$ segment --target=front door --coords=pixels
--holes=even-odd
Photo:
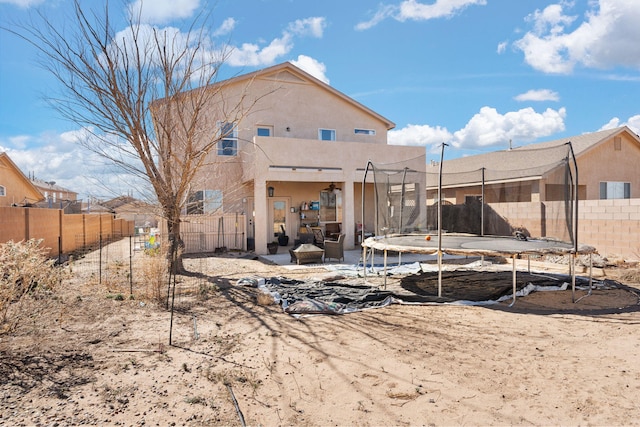
[[[276,241],[283,228],[288,237],[292,232],[288,229],[287,218],[287,212],[289,211],[288,200],[284,198],[269,198],[269,225],[270,223],[269,238]]]

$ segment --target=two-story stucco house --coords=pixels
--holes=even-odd
[[[247,237],[254,239],[256,254],[266,253],[268,244],[283,228],[293,242],[305,225],[325,226],[338,223],[345,236],[345,248],[355,247],[357,224],[364,224],[365,230],[372,227],[373,217],[361,219],[362,185],[368,161],[426,171],[426,151],[424,147],[394,146],[387,144],[387,132],[396,125],[391,121],[288,62],[216,83],[210,90],[216,90],[216,105],[211,105],[210,114],[215,116],[222,106],[241,104],[248,112],[236,123],[222,123],[208,118],[212,134],[223,132],[225,136],[209,159],[210,164],[194,179],[186,214],[205,214],[214,212],[245,213],[247,220]]]

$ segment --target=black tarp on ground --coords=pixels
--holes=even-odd
[[[398,291],[382,290],[372,286],[316,281],[303,281],[278,277],[264,279],[258,287],[274,296],[275,300],[290,314],[343,314],[371,308],[381,307],[394,303],[446,303],[463,302],[467,304],[492,304],[504,299],[512,298],[512,272],[492,272],[462,271],[442,272],[442,297],[437,297],[438,279],[438,272],[426,272],[407,276],[401,279]],[[534,274],[517,272],[517,291],[528,292],[532,289],[567,289],[571,280],[568,275],[548,274]],[[576,276],[576,287],[589,288],[589,279]],[[607,283],[599,282],[599,286],[615,286],[616,282],[606,281]]]

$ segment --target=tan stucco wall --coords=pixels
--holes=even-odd
[[[639,171],[640,145],[625,133],[621,133],[621,150],[617,151],[614,148],[614,139],[612,138],[584,153],[578,157],[579,183],[587,187],[586,200],[599,200],[599,183],[603,181],[631,182],[631,198],[640,198],[640,175]]]
[[[21,175],[6,158],[0,157],[0,186],[3,186],[5,190],[5,196],[0,196],[0,207],[7,206],[12,206],[13,204],[22,205],[26,203],[34,203],[42,199],[42,195],[37,192],[34,188],[30,186],[26,178]]]
[[[222,189],[224,194],[224,211],[245,213],[255,227],[255,245],[257,253],[266,253],[266,243],[272,239],[268,224],[268,210],[267,187],[274,186],[277,196],[286,198],[290,207],[298,207],[303,200],[318,200],[319,192],[333,182],[343,190],[343,231],[347,236],[345,247],[353,247],[356,221],[361,221],[361,186],[356,190],[355,184],[362,182],[368,159],[378,163],[404,162],[401,167],[407,166],[421,171],[425,171],[426,153],[425,147],[387,146],[387,128],[394,124],[341,94],[288,70],[281,70],[277,75],[261,76],[249,81],[241,80],[225,84],[218,99],[225,101],[210,106],[205,123],[211,130],[202,135],[215,133],[217,117],[230,117],[229,111],[223,111],[223,107],[234,106],[243,96],[243,109],[251,109],[238,123],[238,157],[218,156],[215,149],[208,160],[216,165],[207,168],[193,181],[192,188]],[[318,128],[336,130],[336,141],[322,141],[318,139]],[[287,220],[289,229],[296,230],[299,225],[299,213],[289,211]],[[271,137],[256,137],[257,126],[270,127],[274,130]],[[355,128],[375,130],[375,135],[354,134]],[[254,219],[248,211],[251,203],[256,214]]]

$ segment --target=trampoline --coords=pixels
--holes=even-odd
[[[570,271],[572,286],[572,291],[575,295],[575,256],[580,255],[589,255],[589,282],[591,286],[591,255],[596,252],[595,248],[587,245],[579,245],[577,252],[572,244],[552,239],[522,239],[513,237],[493,236],[479,236],[467,234],[444,234],[440,236],[427,234],[375,236],[366,239],[363,243],[363,259],[367,260],[367,250],[378,250],[384,253],[384,274],[386,287],[387,253],[390,251],[402,253],[419,253],[429,255],[438,254],[438,272],[441,276],[442,254],[466,256],[504,256],[512,259],[512,271],[513,299],[511,305],[515,304],[517,288],[517,259],[524,257],[550,255],[571,255]],[[438,296],[441,295],[442,282],[439,277],[438,288]],[[366,264],[364,271],[366,279]]]
[[[387,252],[436,254],[438,262],[438,297],[442,291],[442,262],[444,254],[467,256],[499,256],[511,258],[513,266],[513,305],[516,299],[517,258],[550,255],[571,256],[569,264],[573,299],[575,303],[575,262],[578,255],[589,255],[589,283],[592,283],[592,255],[597,250],[590,246],[578,244],[578,169],[570,142],[565,144],[533,150],[517,149],[494,153],[500,160],[491,162],[489,156],[478,156],[471,161],[458,162],[448,170],[443,151],[447,145],[443,144],[439,163],[432,162],[432,166],[437,166],[437,172],[423,172],[392,165],[376,165],[369,161],[365,172],[362,195],[362,218],[370,223],[369,229],[375,230],[374,237],[362,238],[364,276],[366,281],[368,251],[372,262],[376,251],[383,251],[386,288]],[[534,217],[524,226],[513,226],[514,222],[526,220],[510,218],[516,206],[525,206],[525,217]],[[365,192],[366,183],[373,181],[373,191]],[[460,164],[474,167],[469,170],[461,169]],[[493,168],[485,167],[483,159]],[[530,214],[526,209],[536,207]]]

